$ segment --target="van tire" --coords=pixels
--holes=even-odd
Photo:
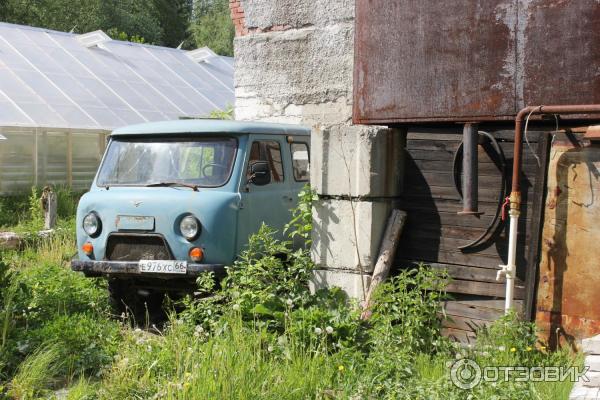
[[[135,292],[135,290],[128,281],[114,279],[116,280],[109,280],[108,284],[109,302],[112,312],[118,317],[123,317],[130,313],[137,314],[136,311],[139,307],[139,301]]]
[[[164,293],[151,292],[148,296],[143,296],[138,293],[138,290],[130,281],[115,279],[108,282],[109,302],[113,312],[118,318],[128,318],[133,323],[138,326],[154,323],[162,318],[162,302],[164,298]]]

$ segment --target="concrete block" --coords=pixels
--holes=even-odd
[[[390,202],[378,201],[363,201],[333,200],[318,200],[313,207],[313,240],[311,252],[313,261],[321,268],[331,268],[341,270],[349,270],[355,272],[372,272],[377,259],[380,243],[391,208]]]
[[[593,371],[600,372],[600,355],[588,355],[585,359],[585,360],[584,364],[589,367],[590,371]]]
[[[599,392],[600,390],[599,388],[592,388],[586,387],[580,384],[581,383],[576,383],[571,392],[569,396],[569,400],[596,400],[600,398]]]
[[[351,120],[352,108],[350,100],[345,97],[341,97],[333,101],[319,103],[291,104],[286,101],[278,103],[271,98],[265,98],[259,97],[259,93],[247,91],[246,88],[236,88],[236,103],[235,114],[237,120],[246,120],[282,123],[302,124],[316,129],[320,129],[321,125],[349,124]]]
[[[371,281],[371,276],[367,274],[358,274],[345,271],[329,270],[314,270],[312,277],[309,283],[311,292],[324,288],[339,287],[351,298],[362,301],[369,286]]]
[[[253,99],[259,99],[257,105],[263,108],[271,108],[282,116],[288,106],[296,107],[306,104],[322,104],[352,98],[353,52],[353,23],[347,22],[320,28],[312,27],[275,32],[248,35],[236,38],[234,42],[235,62],[236,118],[247,119],[250,114],[246,109],[252,106]],[[351,118],[349,111],[345,118]]]
[[[318,194],[332,196],[371,197],[392,197],[399,196],[402,190],[403,162],[406,135],[400,130],[381,127],[356,125],[335,125],[327,128],[313,129],[311,137],[311,184]]]
[[[246,27],[250,29],[254,28],[265,29],[275,26],[280,26],[298,28],[310,25],[316,25],[320,26],[329,25],[342,21],[351,21],[354,17],[354,0],[317,0],[309,1],[287,0],[241,0],[241,4],[244,11],[245,23]]]
[[[586,354],[591,354],[600,355],[600,335],[598,335],[591,338],[587,338],[582,340],[582,351]]]

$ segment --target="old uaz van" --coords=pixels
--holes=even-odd
[[[78,254],[71,264],[74,271],[81,271],[87,276],[108,276],[111,296],[116,306],[127,304],[132,308],[140,301],[150,302],[167,291],[192,287],[196,277],[207,270],[222,275],[225,266],[231,264],[246,244],[250,234],[255,233],[263,222],[281,231],[290,218],[290,210],[296,206],[297,194],[309,179],[309,155],[310,129],[294,125],[208,120],[180,120],[136,125],[115,130],[111,135],[106,151],[90,191],[83,196],[79,203],[76,218]]]

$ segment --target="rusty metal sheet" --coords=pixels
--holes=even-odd
[[[600,148],[586,140],[582,140],[581,135],[557,133],[551,150],[548,176],[547,197],[545,207],[536,309],[536,321],[543,337],[552,347],[565,343],[575,346],[579,339],[600,334],[600,276],[598,269],[600,262],[600,253],[595,250],[600,236],[600,200]]]
[[[519,51],[523,58],[523,99],[518,99],[523,105],[546,104],[600,104],[600,3],[596,0],[521,0],[519,15],[519,24],[523,37],[518,39]]]
[[[549,104],[600,104],[600,3],[596,0],[462,0],[444,2],[436,0],[356,0],[356,16],[353,119],[355,123],[380,123],[476,121],[513,119],[517,112],[526,105]]]
[[[362,123],[381,122],[480,119],[511,115],[516,112],[514,98],[514,77],[516,55],[514,26],[517,16],[516,0],[491,1],[487,0],[458,0],[454,1],[424,0],[395,1],[385,0],[357,0],[356,7],[354,121]]]

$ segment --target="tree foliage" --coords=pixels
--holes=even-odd
[[[233,55],[233,46],[234,28],[230,17],[228,0],[88,0],[84,1],[62,0],[0,0],[0,21],[46,28],[61,31],[72,31],[76,33],[83,33],[101,29],[114,39],[148,43],[171,47],[181,46],[187,49],[207,46],[217,53],[223,55]]]
[[[233,23],[230,16],[229,5],[228,0],[196,0],[194,6],[194,19],[190,28],[196,47],[202,47],[207,46],[219,55],[233,56],[233,40],[235,32]]]

